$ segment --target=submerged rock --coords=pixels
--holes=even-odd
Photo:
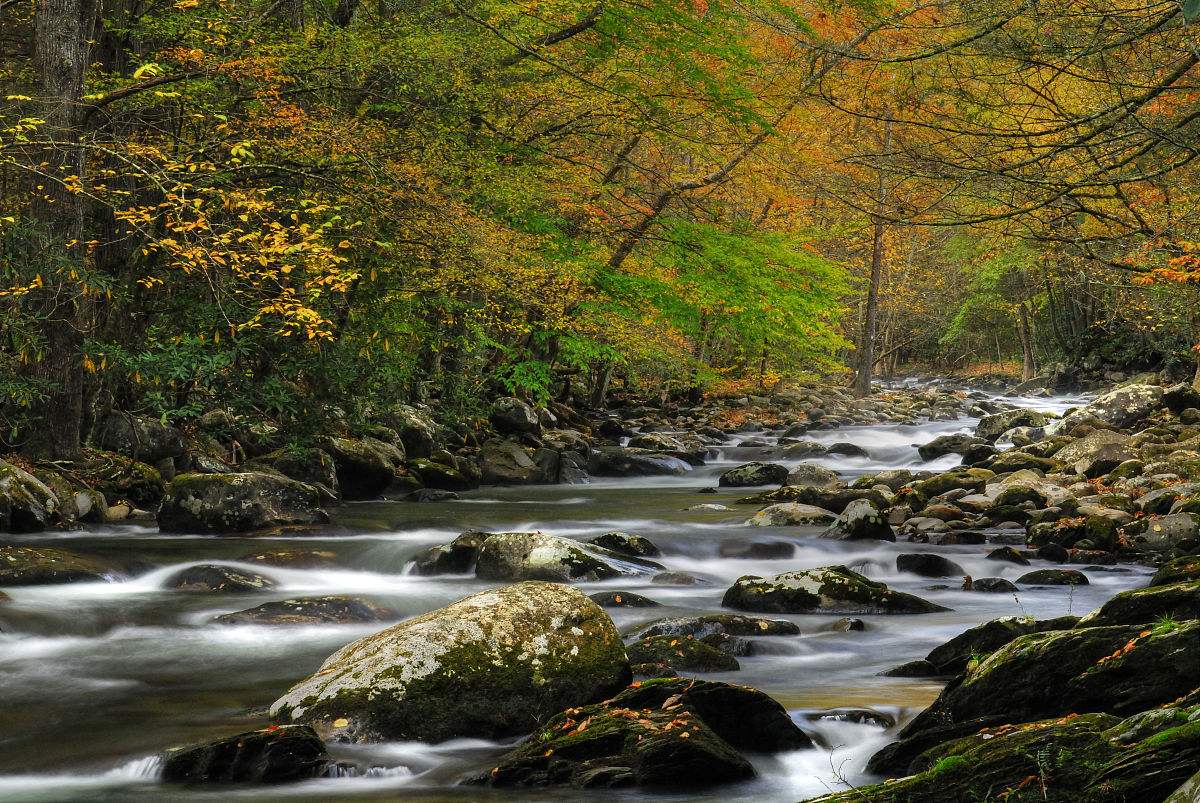
[[[310,723],[323,735],[349,741],[410,740],[441,741],[458,736],[493,738],[528,732],[562,709],[599,700],[628,684],[630,674],[624,646],[609,617],[578,590],[556,583],[525,582],[473,595],[351,643],[329,657],[315,674],[296,685],[270,707],[276,721]]]
[[[640,595],[629,592],[617,591],[615,592],[598,592],[590,595],[590,599],[598,605],[605,608],[644,608],[661,607],[660,603]]]
[[[800,635],[800,628],[794,623],[786,620],[766,619],[735,614],[706,614],[693,617],[681,617],[658,620],[647,625],[638,633],[638,638],[644,638],[663,635],[676,636],[690,636],[700,639],[716,634],[724,634],[739,636]]]
[[[1025,574],[1018,578],[1016,582],[1025,585],[1038,585],[1042,586],[1057,585],[1088,585],[1089,581],[1083,573],[1076,570],[1064,569],[1040,569]]]
[[[189,591],[205,591],[227,593],[259,592],[275,588],[276,582],[266,576],[219,564],[204,564],[190,567],[171,576],[165,583],[165,587]]]
[[[120,574],[115,566],[101,559],[78,554],[57,548],[9,545],[0,545],[0,585],[9,586],[43,585],[60,583],[111,579]]]
[[[890,590],[885,584],[873,581],[843,566],[832,566],[781,574],[769,580],[755,576],[743,576],[726,592],[722,604],[726,607],[749,611],[784,613],[856,614],[915,614],[949,610],[912,595]]]
[[[253,608],[215,617],[213,621],[222,624],[240,624],[285,625],[334,623],[339,624],[373,622],[396,618],[394,612],[362,599],[344,596],[326,596],[290,599],[267,603]]]
[[[646,573],[660,566],[652,562],[620,554],[595,546],[586,546],[571,539],[540,533],[518,533],[495,533],[484,540],[477,557],[475,572],[479,578],[504,581],[523,580],[545,580],[559,582],[578,580],[591,581]]]
[[[284,477],[262,472],[223,474],[183,474],[173,481],[158,513],[159,528],[164,532],[202,533],[209,534],[248,532],[286,525],[308,525],[328,522],[328,516],[320,507],[320,493],[313,487]]]
[[[661,550],[648,539],[642,536],[623,532],[610,532],[588,540],[589,544],[620,554],[632,557],[656,557],[661,555]]]
[[[741,666],[731,654],[703,640],[690,636],[659,635],[643,637],[626,648],[631,665],[651,664],[664,665],[676,670],[703,672],[737,671]]]
[[[499,787],[571,786],[581,788],[649,787],[653,788],[696,789],[752,778],[754,767],[737,751],[778,752],[812,747],[812,741],[794,724],[783,707],[762,692],[746,687],[693,679],[647,680],[600,704],[562,712],[498,762],[495,767],[477,777],[474,782]]]
[[[169,783],[219,783],[288,783],[325,775],[334,764],[324,744],[311,727],[297,725],[280,727],[275,726],[219,739],[200,745],[170,750],[163,757],[162,780]]]

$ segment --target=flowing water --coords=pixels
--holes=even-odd
[[[598,481],[588,485],[481,489],[445,504],[361,503],[338,508],[334,525],[316,534],[270,538],[160,535],[154,527],[116,527],[21,537],[22,543],[62,546],[145,566],[133,579],[5,589],[13,599],[0,610],[0,800],[188,800],[263,799],[556,800],[649,798],[639,792],[491,791],[456,784],[505,749],[504,744],[479,740],[330,747],[334,755],[371,768],[367,773],[273,788],[201,790],[162,786],[157,780],[160,750],[263,726],[266,706],[341,645],[383,627],[379,624],[279,627],[213,624],[212,617],[276,599],[337,593],[367,597],[408,618],[489,586],[473,577],[417,577],[404,572],[415,553],[467,530],[534,530],[583,539],[618,529],[647,536],[663,550],[666,568],[698,575],[706,584],[669,588],[631,579],[580,585],[586,593],[615,588],[641,593],[664,604],[664,608],[610,610],[622,632],[661,617],[719,611],[723,592],[737,578],[840,563],[954,610],[919,616],[867,617],[866,632],[822,632],[820,626],[838,617],[794,616],[802,635],[758,638],[756,655],[740,658],[742,671],[710,676],[762,688],[781,702],[821,748],[771,757],[752,757],[760,772],[756,781],[675,799],[795,801],[869,780],[862,769],[869,755],[890,739],[894,729],[809,716],[833,708],[870,708],[904,722],[932,700],[941,687],[934,681],[879,677],[880,670],[924,656],[931,648],[973,625],[1004,615],[1054,616],[1085,613],[1115,593],[1146,583],[1147,569],[1131,566],[1088,571],[1089,587],[1022,590],[1019,595],[967,593],[895,569],[896,554],[930,548],[909,543],[843,543],[816,539],[816,528],[746,528],[743,523],[756,508],[734,504],[747,490],[700,494],[722,471],[751,459],[772,459],[772,447],[739,447],[739,441],[767,433],[748,433],[732,438],[714,460],[682,477]],[[868,457],[827,456],[816,460],[849,478],[888,467],[949,469],[955,456],[922,464],[914,447],[942,434],[972,430],[976,420],[849,427],[812,434],[823,443],[850,442],[865,447]],[[219,595],[163,589],[165,579],[185,566],[216,562],[244,566],[273,578],[279,586],[269,593]],[[239,562],[239,558],[266,549],[320,549],[337,553],[337,569],[283,569]],[[1030,568],[983,560],[987,546],[937,547],[972,575],[1014,578]],[[722,541],[788,540],[797,546],[793,559],[745,560],[718,557]],[[1058,412],[1078,400],[1030,399],[1018,403]],[[697,504],[726,505],[726,510],[685,510]]]

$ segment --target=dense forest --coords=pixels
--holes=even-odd
[[[283,426],[297,441],[336,422],[365,422],[391,402],[430,402],[440,417],[469,419],[497,394],[599,407],[611,391],[693,400],[708,390],[772,388],[783,378],[823,376],[869,393],[871,377],[912,370],[951,371],[1191,371],[1197,338],[1197,150],[1196,3],[1189,1],[820,2],[816,0],[475,1],[243,0],[1,0],[0,5],[0,444],[31,454],[73,458],[106,410],[121,409],[183,425],[216,406]]]

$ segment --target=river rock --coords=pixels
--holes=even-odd
[[[921,576],[938,578],[943,577],[963,576],[967,574],[960,565],[940,555],[925,553],[906,553],[897,556],[896,565],[898,571],[913,573]]]
[[[763,527],[772,526],[823,526],[831,524],[837,520],[837,515],[830,511],[813,505],[798,503],[781,503],[767,506],[745,522],[749,526]]]
[[[1025,574],[1018,578],[1016,582],[1025,585],[1037,585],[1041,586],[1056,585],[1088,585],[1089,581],[1083,573],[1076,570],[1064,569],[1040,569]]]
[[[1131,548],[1163,556],[1174,556],[1178,551],[1195,553],[1200,545],[1200,514],[1185,512],[1172,514],[1153,519],[1141,519],[1123,529]]]
[[[896,535],[886,518],[870,500],[858,499],[849,503],[833,525],[820,537],[846,541],[857,540],[873,540],[896,541]]]
[[[265,625],[336,624],[360,623],[382,621],[395,618],[394,612],[362,599],[344,596],[326,596],[290,599],[266,603],[257,607],[215,617],[213,622],[223,624],[254,624]]]
[[[727,471],[721,475],[717,484],[721,487],[751,487],[776,484],[783,484],[787,480],[789,472],[787,468],[779,464],[756,462],[752,462]]]
[[[628,658],[632,666],[644,664],[664,665],[675,670],[699,672],[739,671],[740,665],[732,655],[702,640],[689,636],[652,636],[640,639],[627,647]]]
[[[590,595],[590,599],[598,605],[604,608],[644,608],[661,607],[660,603],[635,593],[620,591],[613,592],[598,592]]]
[[[103,494],[107,501],[114,505],[123,501],[127,501],[140,508],[151,510],[157,509],[165,494],[165,486],[158,470],[152,466],[115,453],[89,450],[84,459],[72,464],[72,474],[78,477],[93,489]]]
[[[1164,623],[1200,619],[1200,579],[1191,579],[1165,585],[1154,585],[1147,588],[1130,590],[1116,595],[1081,620],[1080,626],[1101,626]]]
[[[487,485],[513,485],[532,484],[540,482],[542,477],[542,470],[523,446],[515,441],[502,438],[493,438],[484,442],[480,449],[478,459],[482,482]]]
[[[613,531],[591,539],[587,543],[626,556],[638,558],[656,557],[661,555],[661,550],[648,539],[642,536],[623,532]]]
[[[1189,621],[1172,628],[1147,629],[1143,626],[1086,627],[1021,635],[995,651],[958,681],[947,687],[929,708],[922,712],[899,733],[901,741],[920,735],[923,730],[999,716],[1009,723],[1018,723],[1075,713],[1101,712],[1126,716],[1172,701],[1193,690],[1196,684],[1195,668],[1200,660],[1200,621]],[[902,748],[890,752],[898,755]]]
[[[681,617],[658,620],[647,625],[637,634],[638,639],[664,635],[680,637],[690,636],[697,639],[702,639],[715,634],[726,634],[734,636],[754,636],[799,635],[801,630],[796,624],[786,620],[767,619],[736,614],[707,614],[693,617]]]
[[[820,797],[809,803],[900,803],[905,802],[954,803],[994,798],[997,791],[1014,791],[1003,799],[1017,801],[1120,803],[1160,803],[1191,775],[1200,759],[1200,731],[1182,723],[1193,717],[1196,709],[1174,708],[1124,719],[1099,712],[1046,720],[1018,727],[986,727],[930,746],[898,772],[906,777]],[[1177,803],[1190,803],[1193,798],[1183,797]]]
[[[793,543],[785,541],[748,541],[740,539],[722,541],[718,548],[718,555],[723,558],[753,560],[775,560],[788,559],[794,556],[796,548]]]
[[[284,477],[262,472],[247,472],[232,474],[184,474],[175,478],[157,514],[160,531],[171,532],[216,534],[253,531],[288,525],[308,525],[328,522],[328,516],[320,507],[320,493],[313,487]]]
[[[204,744],[168,751],[163,758],[161,779],[168,783],[202,784],[259,783],[267,784],[295,782],[328,774],[334,763],[321,740],[312,728],[304,725],[275,726],[214,740]]]
[[[1012,582],[1006,579],[998,577],[984,577],[982,578],[974,578],[970,580],[969,584],[965,584],[964,589],[977,592],[986,593],[1015,593],[1018,589]]]
[[[511,397],[501,397],[494,402],[489,413],[489,420],[495,429],[502,434],[519,434],[536,432],[539,428],[539,419],[532,407],[518,399]]]
[[[1073,426],[1095,419],[1118,429],[1129,427],[1144,419],[1163,406],[1164,389],[1158,386],[1146,384],[1136,384],[1117,388],[1100,396],[1085,406],[1052,423],[1046,430],[1051,434],[1058,432],[1069,433]]]
[[[32,474],[8,462],[0,460],[0,532],[20,533],[37,532],[44,530],[55,521],[61,506],[59,498],[52,489]]]
[[[484,541],[493,534],[481,531],[467,531],[459,535],[453,542],[432,547],[417,555],[413,565],[413,572],[418,575],[429,576],[447,574],[467,574],[474,568],[479,553]]]
[[[396,470],[404,459],[403,453],[394,444],[385,444],[377,439],[326,438],[322,443],[324,450],[329,453],[334,462],[338,485],[344,499],[352,501],[377,498],[392,485],[396,477]]]
[[[795,724],[779,704],[761,692],[747,687],[694,679],[647,680],[598,705],[564,711],[480,776],[474,782],[500,787],[571,786],[581,788],[647,787],[692,790],[754,777],[754,767],[737,751],[780,752],[812,747],[812,742]]]
[[[455,467],[425,459],[412,459],[407,462],[407,467],[410,473],[416,476],[426,488],[446,492],[453,492],[470,490],[478,484],[465,476]]]
[[[1046,425],[1047,421],[1046,415],[1035,410],[1024,408],[1019,408],[983,416],[976,428],[976,436],[984,441],[995,442],[1000,436],[1017,427],[1041,427]]]
[[[843,566],[832,566],[781,574],[769,580],[756,576],[741,576],[723,597],[722,606],[748,611],[773,613],[866,614],[917,614],[948,610],[943,607],[911,595],[890,590],[885,584],[873,581]]]
[[[843,485],[836,472],[818,465],[806,463],[801,463],[789,472],[784,483],[789,486],[824,489],[837,488]]]
[[[193,566],[174,574],[166,580],[164,587],[190,591],[203,591],[225,593],[248,593],[265,591],[274,588],[276,583],[269,577],[229,566],[217,564],[203,564]]]
[[[0,586],[23,586],[112,579],[120,574],[116,567],[104,560],[50,547],[9,545],[0,545]]]
[[[985,443],[983,439],[969,435],[959,433],[939,436],[929,442],[918,447],[918,453],[922,460],[929,461],[950,454],[963,455],[974,448]]]
[[[924,659],[933,667],[935,675],[955,675],[965,671],[973,660],[979,660],[1020,636],[1032,633],[1071,629],[1080,621],[1078,617],[1067,616],[1046,620],[1037,620],[1030,617],[1002,617],[971,628],[932,650]]]
[[[97,423],[93,439],[98,448],[151,464],[163,459],[182,456],[186,450],[182,433],[177,429],[153,418],[137,416],[113,410]]]
[[[738,504],[751,504],[766,505],[782,503],[796,503],[814,506],[837,514],[843,512],[852,501],[860,499],[867,499],[878,508],[882,509],[888,507],[889,501],[880,490],[869,488],[818,488],[789,486],[785,486],[736,500]]]
[[[593,450],[587,465],[589,473],[596,476],[615,476],[619,477],[642,476],[681,476],[691,471],[691,466],[685,461],[673,455],[646,450],[618,447],[604,447]]]
[[[507,581],[522,580],[545,580],[555,582],[568,582],[572,580],[592,581],[647,573],[651,569],[660,567],[652,562],[633,558],[591,545],[587,546],[571,539],[535,532],[531,533],[504,533],[494,534],[485,539],[479,551],[476,562],[476,575],[483,579]]]
[[[266,465],[290,478],[314,487],[321,491],[325,497],[333,501],[340,499],[340,491],[335,463],[329,453],[320,448],[289,448],[278,450],[259,458],[254,462]],[[232,473],[228,470],[221,472],[204,472],[207,473]]]
[[[448,606],[408,620],[343,647],[326,660],[316,674],[296,685],[270,707],[276,721],[310,723],[323,735],[351,741],[405,740],[440,741],[455,737],[499,738],[532,731],[560,710],[605,698],[625,686],[631,677],[623,643],[607,614],[576,589],[555,583],[526,582],[473,594]]]
[[[1167,562],[1158,567],[1149,584],[1151,586],[1170,585],[1187,580],[1200,580],[1200,555],[1183,556]]]

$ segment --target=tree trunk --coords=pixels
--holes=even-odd
[[[594,409],[602,409],[605,403],[605,399],[613,371],[613,363],[606,363],[597,377],[592,389],[590,401],[590,406]]]
[[[1023,356],[1022,381],[1032,380],[1036,374],[1037,370],[1032,333],[1027,306],[1025,302],[1018,304],[1019,320],[1019,332]]]
[[[869,281],[867,299],[864,305],[857,374],[855,379],[854,394],[859,397],[870,396],[872,375],[875,358],[875,340],[878,321],[878,294],[883,262],[883,246],[885,226],[882,214],[887,198],[887,189],[884,171],[879,168],[876,198],[877,213],[873,215],[873,234]],[[885,156],[890,148],[892,125],[891,115],[887,116],[885,123],[882,146],[882,151]]]
[[[40,133],[45,142],[41,152],[44,175],[35,179],[31,213],[45,242],[44,286],[30,296],[30,308],[37,317],[44,348],[42,358],[34,367],[35,375],[46,384],[46,395],[35,407],[35,420],[40,424],[31,432],[26,448],[33,455],[55,459],[78,458],[81,441],[84,376],[82,356],[85,319],[84,298],[76,281],[83,267],[84,213],[82,195],[68,190],[65,180],[83,181],[85,160],[81,140],[83,82],[98,15],[96,0],[39,0],[36,11],[34,47],[45,123]]]

